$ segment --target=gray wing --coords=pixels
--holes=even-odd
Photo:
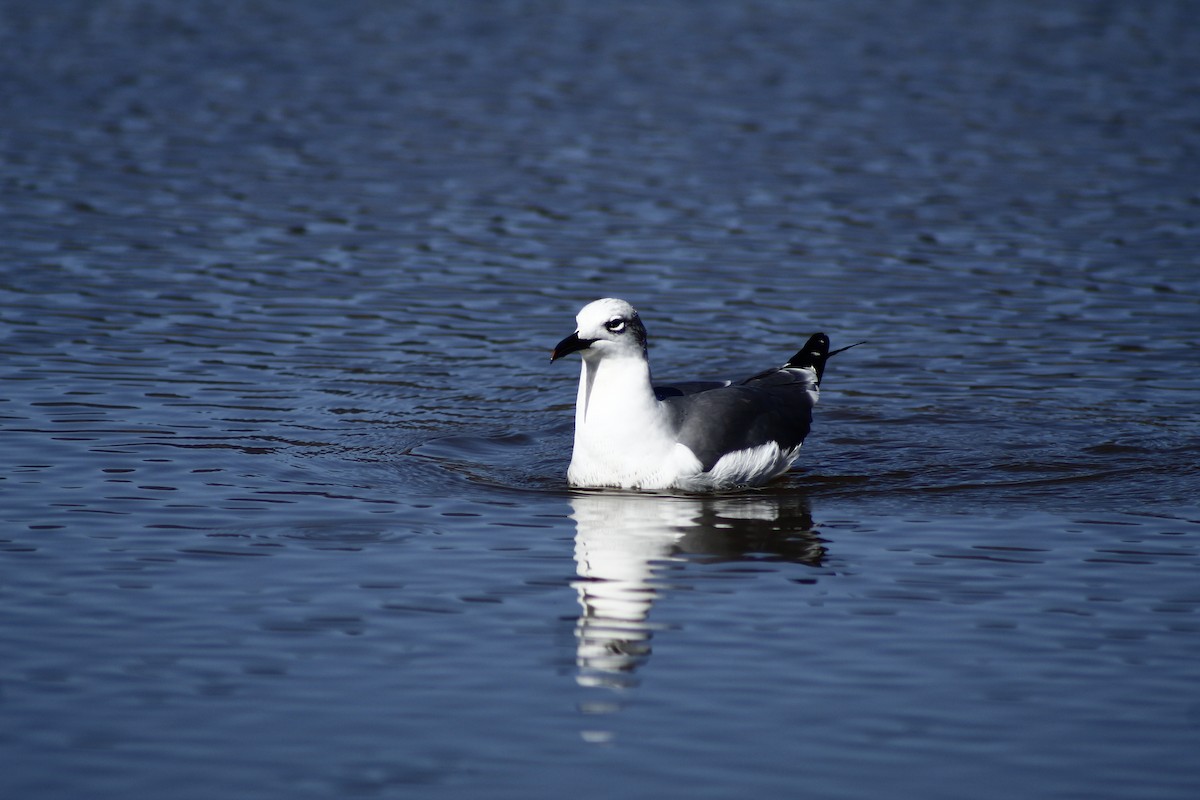
[[[775,442],[784,451],[800,445],[810,430],[818,386],[828,354],[829,340],[824,334],[817,333],[782,367],[758,373],[735,386],[708,385],[710,387],[658,396],[671,413],[677,432],[677,439],[693,452],[708,472],[724,454]]]
[[[663,400],[675,423],[677,439],[696,455],[705,471],[710,470],[722,456],[730,452],[775,442],[784,450],[801,444],[811,428],[814,383],[812,370],[785,368],[753,378],[752,383],[713,389],[692,394],[668,397]]]

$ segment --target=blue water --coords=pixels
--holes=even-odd
[[[9,1],[0,8],[0,600],[0,796],[25,798],[632,797],[1194,798],[1200,791],[1200,354],[1200,31],[1191,4],[854,2],[143,3]],[[658,378],[740,377],[782,361],[817,329],[840,345],[869,340],[832,361],[797,470],[764,490],[707,497],[571,491],[566,486],[577,365],[548,360],[581,305],[606,294],[629,298],[645,319]]]

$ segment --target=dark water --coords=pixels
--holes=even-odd
[[[658,797],[1191,798],[1200,793],[1200,152],[1200,27],[1192,3],[477,2],[9,2],[0,12],[0,793],[9,798]],[[814,429],[795,473],[765,491],[711,498],[572,492],[565,489],[576,366],[547,360],[585,301],[623,295],[642,309],[659,378],[734,377],[782,361],[815,329],[841,343],[871,341],[832,362]]]

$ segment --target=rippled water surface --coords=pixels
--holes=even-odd
[[[859,2],[56,2],[10,1],[0,15],[0,689],[0,795],[17,798],[658,797],[1188,798],[1200,796],[1200,370],[1200,29],[1192,4]],[[610,294],[634,301],[647,324],[658,378],[739,377],[782,361],[817,329],[839,344],[869,340],[831,362],[814,428],[795,471],[765,490],[706,497],[568,491],[566,484],[577,364],[547,362],[582,303]]]

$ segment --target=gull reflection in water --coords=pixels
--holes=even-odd
[[[650,657],[653,628],[648,619],[654,601],[670,584],[662,574],[682,567],[683,562],[705,563],[742,560],[785,561],[819,566],[825,551],[813,529],[808,500],[803,496],[772,494],[702,497],[581,491],[570,498],[576,525],[575,558],[580,579],[574,583],[582,609],[576,625],[577,682],[586,687],[626,688],[635,684],[634,673]]]

